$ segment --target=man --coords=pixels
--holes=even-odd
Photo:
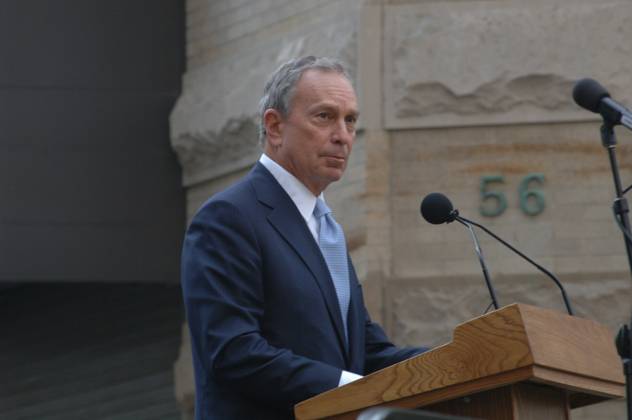
[[[389,342],[380,327],[369,319],[355,272],[347,254],[342,231],[329,212],[322,195],[327,186],[342,177],[352,150],[358,113],[356,95],[342,65],[333,59],[306,57],[290,61],[279,68],[267,84],[260,104],[261,132],[264,155],[244,179],[207,201],[194,217],[186,235],[182,259],[183,291],[191,334],[196,383],[196,419],[292,419],[293,404],[419,353],[423,349],[399,349]]]

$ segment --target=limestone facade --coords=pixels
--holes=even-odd
[[[360,99],[361,122],[352,160],[344,179],[327,190],[327,198],[344,229],[371,315],[383,324],[393,340],[400,344],[438,345],[449,340],[454,325],[483,313],[489,301],[468,232],[457,224],[432,226],[419,216],[419,200],[434,190],[446,194],[465,217],[481,222],[558,275],[566,287],[577,314],[606,324],[615,331],[619,324],[630,321],[632,285],[622,237],[615,224],[610,207],[614,194],[608,159],[599,137],[599,119],[572,102],[571,87],[581,76],[599,79],[620,102],[632,101],[632,78],[629,74],[632,4],[629,0],[469,1],[431,0],[187,0],[187,67],[181,96],[171,116],[172,143],[182,164],[189,219],[205,199],[243,175],[261,154],[256,135],[256,107],[267,76],[288,57],[310,54],[337,56],[349,64]],[[547,278],[482,233],[478,234],[502,305],[517,301],[564,310],[558,291]],[[523,178],[532,173],[543,174],[544,211],[534,216],[526,215],[519,206],[518,188]],[[488,185],[507,196],[507,208],[499,217],[482,217],[481,200],[481,179],[489,175],[502,175],[505,182]],[[192,392],[188,339],[185,335],[176,371],[177,389],[185,417],[191,414]],[[624,185],[632,184],[632,133],[617,129],[619,162]],[[572,412],[575,419],[623,418],[623,404],[616,402]]]

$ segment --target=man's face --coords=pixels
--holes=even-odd
[[[337,73],[317,70],[306,70],[295,86],[288,115],[284,118],[275,110],[268,110],[264,115],[268,137],[266,153],[303,183],[313,194],[318,195],[332,182],[341,178],[347,165],[355,137],[355,127],[358,114],[356,97],[350,82],[342,75]]]

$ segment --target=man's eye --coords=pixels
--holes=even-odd
[[[354,116],[349,116],[345,118],[345,119],[348,124],[355,124],[357,122],[357,118]]]
[[[317,117],[321,119],[327,119],[329,118],[329,114],[326,112],[321,112],[317,114]]]

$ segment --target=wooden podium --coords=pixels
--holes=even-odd
[[[405,408],[421,408],[442,413],[496,420],[517,419],[568,419],[570,409],[614,398],[625,397],[625,384],[621,360],[616,351],[611,333],[606,327],[595,322],[524,304],[513,304],[461,324],[455,328],[452,342],[374,373],[347,385],[321,394],[295,405],[296,420],[331,418],[336,419],[355,419],[362,410],[375,406],[391,406]]]

